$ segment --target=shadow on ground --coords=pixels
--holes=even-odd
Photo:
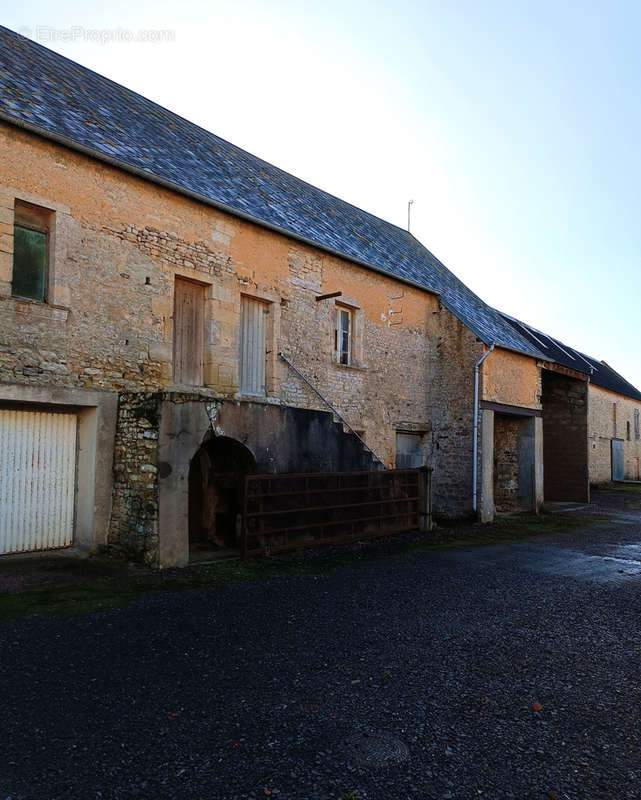
[[[592,562],[593,575],[610,573],[601,557],[579,552],[587,529],[594,533],[609,525],[641,523],[641,487],[619,486],[593,492],[593,504],[540,515],[524,514],[501,517],[494,524],[442,523],[428,536],[410,532],[387,538],[246,561],[230,561],[157,571],[130,562],[104,557],[80,557],[72,551],[0,558],[0,618],[14,618],[36,614],[48,616],[81,614],[121,607],[143,595],[159,592],[196,589],[245,581],[265,580],[278,575],[324,573],[340,568],[362,565],[415,553],[470,548],[475,549],[466,557],[483,561],[476,548],[538,541],[529,552],[535,568],[575,574]],[[629,558],[640,554],[627,550],[628,561],[615,568],[628,573],[637,569],[637,562]],[[564,552],[549,550],[550,541],[569,545]],[[484,558],[496,556],[500,551],[492,549]],[[620,552],[611,557],[625,558]]]

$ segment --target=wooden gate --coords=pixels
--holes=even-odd
[[[242,540],[242,557],[263,555],[326,544],[335,544],[376,537],[419,528],[425,531],[431,530],[431,470],[427,468],[360,472],[251,475],[246,475]]]

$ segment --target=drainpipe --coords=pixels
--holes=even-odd
[[[479,400],[478,396],[479,392],[479,369],[481,365],[494,349],[495,346],[493,342],[488,349],[476,363],[474,367],[474,397],[473,420],[473,498],[472,503],[474,512],[477,512],[477,484],[478,466],[477,462],[478,456],[478,420]]]

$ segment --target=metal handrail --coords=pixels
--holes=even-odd
[[[286,363],[299,378],[312,390],[350,432],[356,437],[367,451],[370,452],[374,459],[378,462],[386,469],[386,466],[384,462],[362,438],[336,409],[319,391],[282,352],[278,352],[279,358]]]

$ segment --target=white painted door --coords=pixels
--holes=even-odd
[[[0,554],[58,548],[71,545],[73,540],[76,463],[76,436],[77,418],[74,414],[0,409]]]

